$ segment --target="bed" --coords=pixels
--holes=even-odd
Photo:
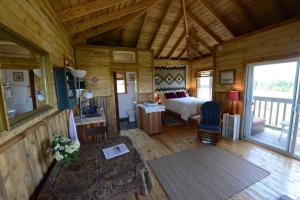
[[[176,113],[180,115],[182,120],[188,121],[189,117],[196,115],[197,115],[200,113],[200,109],[202,104],[206,102],[204,101],[202,101],[194,97],[180,97],[182,98],[178,98],[166,99],[162,102],[164,106],[165,104],[166,109]]]

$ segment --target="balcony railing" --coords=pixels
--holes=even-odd
[[[253,113],[254,117],[260,118],[266,120],[265,125],[267,127],[279,130],[281,129],[281,122],[290,120],[290,118],[292,110],[292,105],[293,101],[292,99],[282,98],[267,97],[257,96],[253,96],[253,104],[254,108]]]

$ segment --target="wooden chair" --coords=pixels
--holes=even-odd
[[[90,127],[92,128],[88,128],[84,131],[83,132],[83,142],[86,143],[96,143],[106,139],[108,139],[108,131],[107,127]]]
[[[216,145],[221,136],[221,108],[219,104],[215,102],[211,101],[204,103],[201,107],[201,118],[197,128],[197,138],[203,143],[210,143]]]

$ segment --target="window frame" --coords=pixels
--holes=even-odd
[[[198,76],[196,76],[196,96],[198,99],[210,101],[212,100],[213,90],[213,81],[212,70],[202,70],[197,72]],[[210,93],[209,97],[204,99],[205,98],[199,98],[199,94],[198,90],[201,90],[201,88],[206,88],[210,89]],[[200,84],[200,79],[203,78],[209,78],[209,83],[208,87],[201,87]],[[201,75],[202,73],[207,74],[209,75]]]
[[[51,95],[49,94],[48,85],[49,78],[46,74],[50,67],[49,56],[48,52],[45,51],[26,39],[19,35],[15,33],[15,32],[0,24],[0,34],[9,41],[13,42],[39,55],[38,62],[42,71],[43,75],[42,82],[41,81],[43,91],[45,96],[45,105],[33,110],[14,117],[9,119],[7,113],[7,108],[5,104],[4,97],[4,89],[2,84],[2,80],[0,80],[0,114],[0,133],[4,131],[9,131],[19,127],[28,122],[34,119],[42,114],[47,113],[54,108],[49,101]],[[0,67],[1,70],[5,68]],[[19,69],[23,69],[22,67]],[[26,69],[28,68],[23,68]]]
[[[128,92],[127,85],[127,81],[126,72],[119,72],[115,73],[117,74],[116,82],[117,88],[117,94],[127,94]],[[118,80],[124,80],[124,92],[119,92],[118,89]],[[118,78],[118,74],[121,74],[123,78]]]

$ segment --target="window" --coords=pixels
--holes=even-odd
[[[118,94],[127,93],[127,85],[126,78],[126,74],[125,72],[123,73],[117,73],[117,92]]]
[[[197,98],[208,101],[212,100],[212,72],[211,70],[209,71],[201,71],[197,73]]]
[[[0,33],[1,37],[0,46],[0,53],[1,57],[0,62],[0,131],[12,129],[17,127],[33,119],[37,116],[45,112],[49,111],[52,107],[48,105],[49,97],[47,98],[48,91],[46,86],[48,79],[43,72],[45,72],[48,60],[48,56],[46,52],[29,44],[16,34],[0,27]]]

